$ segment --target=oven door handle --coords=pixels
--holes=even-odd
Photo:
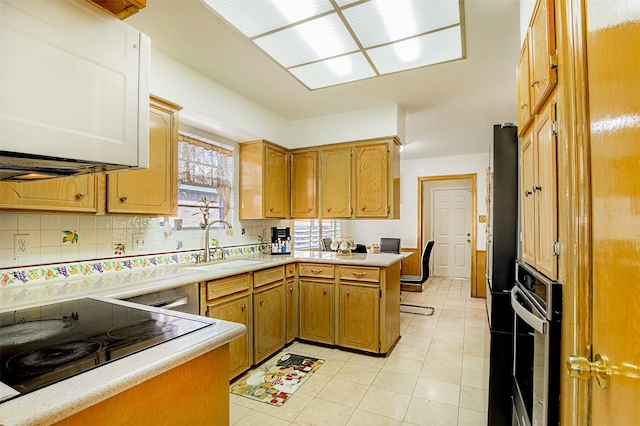
[[[171,300],[153,304],[151,306],[164,309],[172,309],[176,307],[186,305],[188,302],[188,297],[186,296],[184,297],[183,297]]]
[[[526,299],[527,297],[523,291],[515,285],[511,291],[511,304],[516,314],[530,326],[542,334],[546,334],[547,322],[546,320],[540,319],[523,307],[517,299],[515,294],[519,293]]]

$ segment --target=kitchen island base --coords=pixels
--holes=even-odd
[[[96,404],[56,423],[55,426],[72,426],[81,425],[104,426],[117,424],[138,425],[176,425],[180,424],[199,425],[229,425],[229,345],[225,344],[209,352]]]

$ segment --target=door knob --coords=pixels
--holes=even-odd
[[[467,239],[467,243],[470,243],[472,241],[469,239]]]
[[[566,366],[568,372],[570,376],[581,380],[588,380],[593,376],[595,376],[598,383],[601,388],[605,389],[609,386],[610,377],[612,373],[610,366],[608,364],[608,358],[604,355],[596,354],[593,362],[589,361],[586,357],[573,355],[567,357]]]

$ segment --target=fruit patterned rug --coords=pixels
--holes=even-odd
[[[269,361],[257,369],[250,371],[231,385],[229,392],[255,400],[277,406],[282,406],[299,387],[323,364],[325,360],[293,354],[287,354]]]

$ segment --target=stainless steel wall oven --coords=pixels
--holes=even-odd
[[[561,284],[548,279],[527,265],[516,261],[516,284],[511,291],[511,303],[514,310],[514,345],[513,384],[513,426],[535,426],[559,425],[560,347],[560,329],[562,298]]]

